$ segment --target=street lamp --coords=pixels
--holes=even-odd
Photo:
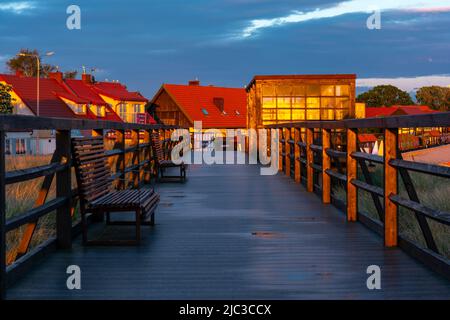
[[[40,114],[40,60],[39,55],[35,54],[25,53],[22,52],[18,54],[18,55],[23,57],[28,56],[36,58],[37,64],[37,116],[41,115]],[[56,53],[52,51],[49,52],[45,53],[44,56],[52,56]]]
[[[40,60],[39,55],[35,54],[25,53],[22,52],[17,55],[23,57],[28,56],[36,58],[37,62],[37,102],[36,107],[37,105],[37,111],[36,111],[38,118],[40,114]],[[39,146],[40,142],[39,137],[39,130],[37,133],[36,140],[37,138],[36,145],[36,154],[39,154]],[[55,54],[56,53],[52,51],[44,54],[44,56],[51,56]]]

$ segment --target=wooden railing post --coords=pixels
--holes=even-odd
[[[137,188],[139,184],[139,174],[140,170],[139,163],[140,165],[139,134],[139,130],[133,129],[135,130],[131,130],[131,141],[130,146],[132,146],[136,150],[132,152],[131,159],[131,166],[138,166],[137,169],[138,170],[136,173],[136,168],[132,170],[131,175],[133,183],[133,188]]]
[[[357,221],[358,217],[358,188],[351,183],[352,179],[357,179],[357,160],[352,157],[351,154],[357,151],[357,131],[352,129],[347,129],[347,221]]]
[[[291,153],[291,149],[289,141],[291,136],[291,130],[290,128],[286,128],[284,129],[285,149],[285,172],[286,176],[290,177],[291,165],[291,159],[290,157]]]
[[[71,232],[72,228],[71,205],[71,192],[72,188],[71,181],[71,166],[68,166],[67,168],[56,173],[56,197],[65,197],[67,200],[64,206],[58,208],[56,214],[56,224],[57,244],[59,248],[66,249],[70,249],[72,245],[72,239]],[[71,137],[70,130],[58,130],[56,133],[56,150],[59,154],[61,159],[61,163],[71,163]]]
[[[5,164],[6,166],[5,155],[6,152],[5,147],[5,132],[0,130],[0,299],[3,300],[6,298],[6,284],[7,280],[6,267],[6,177]]]
[[[295,182],[300,184],[301,180],[301,166],[300,157],[301,153],[300,146],[298,143],[300,142],[300,128],[295,128],[294,131],[294,173]]]
[[[143,140],[144,144],[148,144],[148,147],[145,148],[143,152],[143,159],[148,162],[144,165],[143,169],[144,171],[143,175],[144,177],[143,179],[145,183],[150,183],[151,177],[151,147],[150,130],[144,130],[144,136]]]
[[[94,137],[103,137],[104,139],[104,130],[102,129],[94,129],[91,131],[91,135]],[[101,213],[97,213],[92,215],[92,221],[95,222],[100,222],[104,221],[104,215]],[[73,211],[76,209],[73,207],[72,206],[71,211]]]
[[[279,148],[279,156],[278,154],[279,160],[279,171],[283,171],[283,154],[282,156],[283,144],[282,142],[283,138],[283,129],[281,128],[279,128],[279,142],[278,140]]]
[[[313,192],[314,188],[314,183],[313,178],[314,174],[314,170],[312,166],[314,159],[313,155],[313,151],[310,147],[313,143],[314,133],[313,128],[306,128],[306,146],[307,164],[306,169],[307,167],[307,191],[309,192]]]
[[[396,204],[390,200],[390,195],[396,195],[398,192],[398,180],[397,169],[389,164],[390,160],[398,158],[398,128],[394,129],[384,129],[384,136],[385,143],[384,154],[384,197],[385,217],[384,222],[385,232],[384,239],[386,247],[393,247],[398,245],[398,209]]]
[[[322,129],[322,200],[325,205],[331,203],[331,177],[325,171],[331,169],[331,157],[327,154],[326,150],[331,147],[331,133],[329,129]]]
[[[126,163],[125,144],[126,144],[125,139],[125,131],[123,130],[116,130],[116,141],[115,148],[119,149],[122,152],[118,155],[117,159],[116,168],[116,172],[119,173],[119,179],[118,188],[122,190],[126,188],[126,184],[125,181],[126,177],[125,172]]]

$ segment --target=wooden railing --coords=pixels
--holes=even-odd
[[[430,220],[448,227],[450,223],[450,213],[431,208],[421,203],[409,171],[450,179],[450,167],[407,161],[402,159],[398,146],[398,128],[433,127],[449,128],[450,124],[450,112],[427,115],[345,120],[341,121],[311,121],[288,123],[266,126],[266,128],[279,130],[279,170],[296,181],[305,185],[308,192],[316,192],[321,198],[324,204],[333,204],[346,211],[347,221],[360,221],[384,237],[385,247],[400,247],[436,271],[450,278],[450,260],[439,251],[429,224]],[[398,226],[399,220],[398,215],[400,206],[413,212],[425,242],[425,247],[400,235]],[[384,157],[361,152],[358,145],[358,133],[366,133],[368,129],[382,131],[384,138]],[[358,190],[364,190],[370,194],[378,219],[372,217],[358,210]],[[376,186],[367,163],[383,165],[383,184]],[[338,183],[345,191],[347,200],[340,199],[333,194],[332,189]],[[403,183],[407,196],[399,195],[399,183]],[[447,242],[450,237],[450,229],[447,229]]]
[[[153,158],[150,141],[151,131],[158,130],[163,141],[164,148],[168,150],[172,145],[170,135],[175,126],[148,125],[101,121],[96,121],[1,115],[0,120],[0,284],[1,298],[5,297],[6,287],[31,268],[34,263],[47,254],[57,248],[66,249],[71,248],[73,236],[79,233],[80,229],[79,223],[73,223],[78,198],[76,189],[72,185],[71,144],[71,130],[81,130],[85,135],[102,136],[109,141],[113,141],[113,146],[106,152],[111,164],[115,169],[111,179],[119,189],[138,187],[140,183],[149,183],[153,174]],[[5,137],[7,132],[30,130],[50,130],[56,130],[56,148],[49,164],[20,170],[6,172],[5,143]],[[40,190],[37,190],[37,196],[33,208],[21,214],[6,220],[6,186],[11,184],[29,181],[38,178],[43,178]],[[39,220],[44,216],[56,211],[56,234],[30,250],[30,245]],[[18,229],[23,228],[18,245],[7,250],[6,237],[7,233]],[[57,180],[55,197],[48,201],[49,193],[53,180]]]

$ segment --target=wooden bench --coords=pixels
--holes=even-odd
[[[72,151],[78,189],[80,200],[80,207],[82,224],[83,240],[83,245],[134,245],[139,244],[141,236],[141,225],[154,225],[154,220],[155,210],[159,202],[159,194],[152,189],[113,190],[111,174],[105,154],[103,137],[91,137],[87,138],[72,138]],[[135,225],[136,229],[135,240],[88,240],[88,232],[87,213],[97,214],[103,217],[106,213],[106,223],[117,225]],[[132,221],[111,221],[110,216],[110,212],[134,212],[136,218]]]
[[[184,163],[178,164],[174,163],[170,158],[170,150],[167,158],[165,157],[160,136],[158,132],[153,132],[151,135],[152,146],[153,152],[153,156],[155,161],[156,177],[157,181],[161,182],[168,181],[173,181],[175,178],[181,182],[186,182],[186,166]],[[170,176],[164,175],[165,169],[169,168],[173,168],[178,167],[180,171],[179,176]]]

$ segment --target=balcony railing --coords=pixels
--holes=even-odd
[[[120,116],[123,121],[129,123],[146,124],[150,124],[149,119],[149,117],[147,113],[120,113]]]

